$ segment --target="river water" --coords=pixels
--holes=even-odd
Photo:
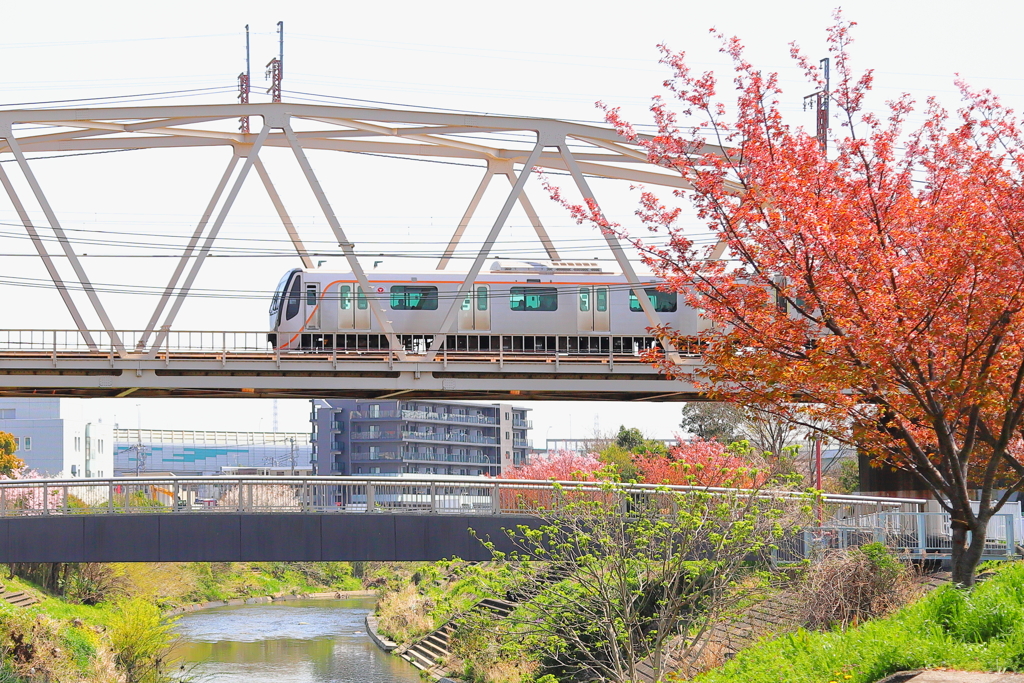
[[[316,600],[217,608],[186,614],[177,622],[176,631],[180,639],[174,653],[206,681],[218,683],[421,683],[417,670],[401,658],[384,653],[370,639],[365,632],[364,617],[375,605],[372,597],[335,601]]]

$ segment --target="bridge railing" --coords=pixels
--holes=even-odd
[[[195,330],[169,330],[164,334],[139,330],[90,330],[92,346],[81,331],[65,329],[40,329],[18,330],[0,329],[0,353],[68,355],[104,353],[116,356],[155,355],[168,360],[173,356],[219,355],[223,358],[256,354],[305,359],[319,356],[392,357],[397,349],[389,350],[386,336],[378,334],[302,333],[296,343],[304,348],[275,349],[268,339],[274,332],[255,330],[229,331]],[[463,356],[472,357],[486,356],[510,361],[516,358],[547,357],[566,360],[607,358],[611,361],[639,360],[642,354],[656,343],[653,337],[610,335],[566,335],[482,334],[446,335],[436,362],[445,363]],[[425,354],[435,334],[398,334],[399,342],[405,351],[412,354]],[[680,355],[699,358],[704,341],[695,337],[680,343]],[[110,333],[115,331],[124,351],[114,344]]]
[[[98,479],[29,479],[0,481],[0,517],[97,514],[163,514],[274,512],[291,513],[318,512],[393,514],[456,514],[519,515],[554,509],[568,500],[603,500],[609,493],[604,484],[589,482],[560,482],[429,475],[393,477],[217,476],[203,477],[125,477]],[[848,526],[870,526],[880,515],[918,512],[925,501],[916,499],[872,498],[856,496],[824,496],[819,506],[821,515]],[[638,484],[617,486],[615,495],[638,498],[658,499],[673,491],[703,491],[735,494],[737,490],[688,487],[665,487]],[[784,492],[757,492],[761,496],[803,498],[803,494]]]

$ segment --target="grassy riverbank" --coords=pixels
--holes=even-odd
[[[276,596],[362,589],[362,583],[349,563],[191,563],[62,565],[17,566],[26,576],[7,577],[6,567],[0,566],[0,578],[9,592],[26,591],[39,597],[39,604],[18,608],[0,600],[0,683],[42,682],[53,683],[155,683],[180,679],[180,671],[173,677],[160,672],[175,668],[161,661],[174,636],[169,631],[172,620],[162,616],[170,608],[195,603],[258,596]],[[55,590],[42,587],[54,584],[53,576],[59,577]]]
[[[950,668],[971,671],[1018,671],[1024,669],[1024,563],[996,565],[994,575],[968,592],[946,585],[890,616],[870,621],[849,629],[826,632],[810,632],[803,630],[758,644],[742,651],[730,662],[697,678],[700,683],[730,683],[734,681],[757,681],[761,683],[872,683],[897,671],[930,668]]]

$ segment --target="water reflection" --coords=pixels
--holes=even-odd
[[[227,607],[197,612],[183,616],[176,629],[182,640],[174,654],[188,663],[199,663],[198,671],[216,683],[294,683],[305,682],[328,683],[419,683],[418,671],[403,660],[380,651],[364,632],[364,615],[374,607],[372,597],[340,601],[296,601],[280,604]]]

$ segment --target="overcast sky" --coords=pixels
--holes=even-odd
[[[45,102],[130,95],[133,103],[225,103],[234,101],[236,76],[244,69],[244,25],[252,27],[254,101],[267,101],[262,67],[277,54],[276,21],[285,21],[285,100],[434,108],[596,121],[595,100],[621,107],[633,121],[646,122],[646,108],[668,72],[658,64],[658,42],[687,52],[694,67],[721,69],[726,64],[708,30],[711,26],[744,39],[753,63],[781,73],[784,107],[792,123],[813,126],[813,114],[801,112],[802,97],[810,91],[788,59],[788,43],[796,40],[813,59],[822,56],[833,3],[801,1],[702,3],[636,0],[626,3],[545,1],[340,3],[180,2],[169,5],[111,1],[101,5],[64,2],[4,4],[0,105],[38,107]],[[118,285],[126,293],[106,298],[118,328],[140,328],[152,307],[152,296],[138,294],[139,286],[161,286],[173,266],[167,257],[192,229],[228,157],[225,149],[134,152],[36,161],[34,167],[65,228],[73,231],[93,282]],[[856,21],[855,64],[876,69],[878,102],[909,91],[920,100],[933,94],[954,110],[958,102],[954,73],[994,90],[1018,110],[1024,102],[1019,33],[1024,11],[1019,3],[975,1],[967,12],[962,3],[889,0],[843,2],[847,17]],[[426,255],[448,238],[479,178],[480,169],[321,152],[310,156],[350,237],[361,247]],[[3,322],[7,329],[68,328],[71,320],[53,291],[19,286],[46,276],[36,259],[12,255],[30,252],[6,196],[0,198]],[[95,400],[95,408],[126,425],[157,428],[270,429],[270,401],[156,400]],[[535,404],[533,439],[581,437],[627,425],[640,426],[649,436],[670,437],[678,428],[677,404]],[[208,263],[196,286],[212,290],[268,291],[296,260],[295,256],[231,257],[227,248]],[[223,231],[223,245],[280,247],[284,234],[256,179],[251,177]],[[267,301],[252,299],[190,299],[174,327],[181,329],[265,329]],[[329,239],[326,224],[279,149],[264,156],[304,237],[312,241]],[[549,231],[581,257],[603,256],[598,234],[575,225],[533,185],[528,188]],[[625,184],[600,180],[594,188],[611,218],[632,226],[635,195]],[[539,256],[524,216],[513,213],[497,252]],[[308,401],[280,401],[280,429],[307,430]],[[479,240],[503,197],[487,197],[466,239]]]

